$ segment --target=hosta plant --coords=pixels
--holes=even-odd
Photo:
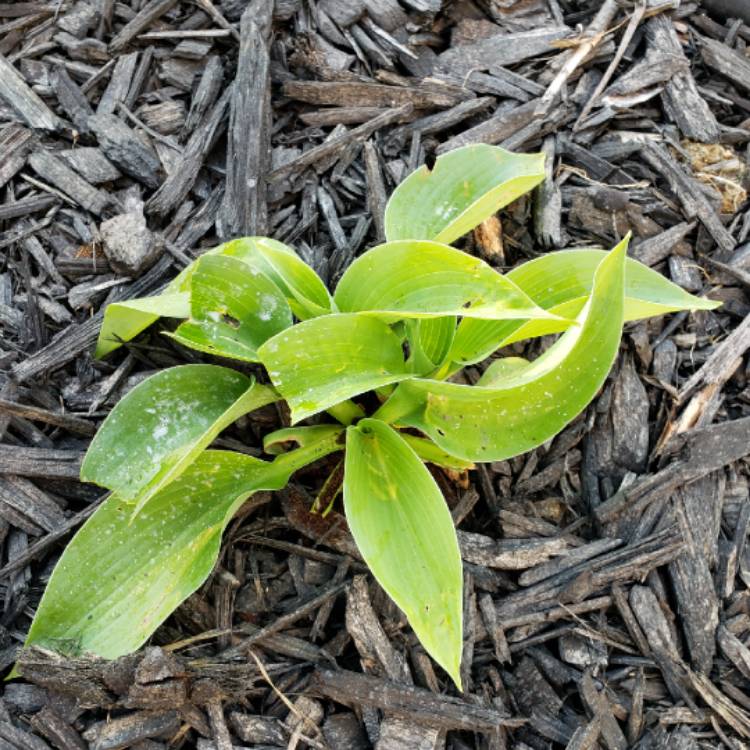
[[[137,649],[187,596],[204,582],[215,564],[226,524],[254,491],[282,489],[296,470],[329,454],[344,452],[343,505],[351,534],[375,578],[404,613],[426,650],[459,685],[462,644],[462,563],[451,514],[426,463],[461,471],[480,461],[501,461],[546,443],[587,406],[604,382],[616,356],[624,322],[679,310],[713,308],[715,303],[691,295],[626,255],[626,239],[610,251],[578,249],[542,254],[503,275],[482,260],[448,245],[543,180],[543,155],[516,155],[491,146],[471,146],[440,157],[431,171],[423,167],[404,180],[391,197],[385,215],[386,242],[365,252],[348,267],[332,296],[315,272],[289,247],[268,238],[239,238],[207,252],[180,273],[160,295],[108,306],[96,354],[104,357],[163,316],[183,320],[167,335],[187,348],[222,358],[222,364],[189,364],[157,372],[129,391],[100,426],[82,465],[81,478],[112,491],[68,545],[53,573],[26,641],[59,650],[64,644],[111,659]],[[210,447],[215,438],[240,417],[274,402],[286,402],[292,424],[265,436],[265,459]],[[473,386],[459,377],[462,367],[480,362],[511,343],[548,334],[562,334],[533,362],[514,356],[493,358]]]

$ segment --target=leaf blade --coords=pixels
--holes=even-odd
[[[281,428],[265,435],[263,439],[263,451],[271,455],[284,454],[285,446],[291,443],[304,447],[322,439],[341,436],[345,428],[341,425],[324,424],[318,425],[297,427]]]
[[[398,434],[414,451],[424,463],[431,463],[437,466],[456,471],[463,471],[474,469],[475,465],[473,462],[458,458],[442,450],[437,445],[427,438],[421,437],[404,432]]]
[[[183,292],[166,292],[161,295],[108,304],[106,308],[95,351],[95,358],[101,358],[120,347],[122,343],[132,339],[161,317],[187,318],[190,314],[189,295]]]
[[[91,652],[106,658],[115,658],[138,649],[169,614],[204,582],[212,570],[218,556],[222,531],[240,504],[255,490],[280,488],[286,483],[286,474],[273,470],[273,465],[238,453],[207,451],[179,478],[159,493],[135,519],[130,518],[131,507],[114,494],[106,499],[67,546],[50,579],[26,640],[26,645],[36,644],[59,650],[60,641],[76,641],[83,652]]]
[[[212,365],[184,365],[156,373],[131,390],[115,407],[99,429],[83,461],[80,479],[112,489],[124,500],[135,503],[136,514],[154,494],[176,478],[219,432],[240,416],[279,398],[276,394],[236,371]]]
[[[259,347],[259,355],[274,385],[290,406],[294,423],[369,390],[410,377],[404,359],[400,340],[386,324],[372,317],[350,313],[339,313],[310,319],[282,332]]]
[[[515,154],[499,147],[479,144],[460,148],[438,157],[432,170],[424,166],[407,177],[396,189],[387,204],[385,214],[385,232],[387,240],[420,239],[449,243],[466,233],[504,206],[530,190],[544,179],[544,154]]]
[[[601,263],[596,272],[593,291],[579,318],[579,325],[570,329],[538,359],[528,364],[519,363],[519,368],[509,375],[509,386],[468,386],[445,382],[413,379],[399,385],[391,399],[375,415],[422,431],[444,450],[453,455],[471,461],[504,460],[538,446],[556,434],[589,403],[605,380],[618,350],[624,315],[624,276],[625,244],[621,243]]]
[[[257,237],[246,237],[225,243],[209,250],[183,270],[170,282],[162,293],[153,297],[140,298],[110,305],[105,309],[103,325],[97,342],[96,357],[102,357],[116,349],[143,331],[160,317],[190,317],[189,301],[192,278],[198,263],[205,257],[221,257],[234,258],[263,273],[282,291],[295,315],[301,320],[331,312],[332,299],[321,279],[290,247],[269,238]],[[163,298],[182,293],[186,294],[178,315],[171,312],[171,302]]]
[[[292,325],[292,313],[285,297],[276,285],[263,273],[235,258],[218,255],[207,255],[199,259],[191,278],[190,307],[190,319],[178,327],[170,336],[185,346],[217,356],[229,357],[251,362],[258,362],[257,348],[269,338]]]
[[[564,318],[575,317],[583,306],[591,290],[596,267],[606,255],[605,251],[589,249],[577,249],[548,253],[511,270],[506,275],[542,307]],[[625,322],[633,321],[652,316],[689,309],[715,309],[719,303],[691,295],[655,271],[629,257],[626,261],[625,282]],[[449,359],[460,365],[471,364],[481,361],[497,349],[519,340],[560,332],[566,329],[567,323],[552,320],[521,323],[510,321],[497,322],[465,319],[459,323]]]
[[[437,367],[441,365],[449,354],[456,331],[457,321],[457,316],[449,316],[419,320],[419,344],[426,357]]]
[[[462,647],[462,565],[454,526],[445,501],[430,474],[409,445],[389,426],[377,419],[365,419],[347,429],[347,448],[345,456],[344,501],[348,524],[360,552],[380,584],[405,614],[425,649],[450,675],[460,689],[460,663]]]
[[[244,237],[224,244],[209,252],[235,258],[261,271],[270,278],[285,295],[295,315],[301,320],[330,313],[332,309],[332,299],[325,285],[312,268],[303,261],[291,247],[270,238],[262,237]]]
[[[409,240],[385,243],[365,252],[348,267],[338,284],[334,296],[335,303],[341,312],[372,312],[394,317],[423,318],[454,316],[495,319],[551,318],[550,314],[541,308],[511,280],[500,274],[480,259],[449,246],[434,242]]]

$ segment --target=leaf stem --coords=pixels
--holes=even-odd
[[[273,461],[273,466],[286,475],[287,479],[296,471],[325,456],[344,449],[344,445],[341,441],[341,432],[326,436],[319,441],[300,447],[279,455]]]
[[[354,422],[364,417],[365,413],[362,408],[350,399],[333,406],[326,410],[328,414],[345,426],[349,426]]]
[[[392,424],[409,412],[413,405],[408,398],[402,398],[400,389],[397,386],[391,395],[376,411],[371,418],[380,420],[388,424]]]

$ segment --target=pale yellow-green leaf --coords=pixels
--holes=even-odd
[[[98,431],[87,452],[81,470],[81,479],[114,490],[122,500],[135,504],[136,513],[160,490],[178,477],[204,448],[226,427],[241,416],[278,399],[273,390],[236,371],[219,366],[195,364],[176,367],[156,373],[135,387],[116,405]]]
[[[606,252],[587,248],[547,253],[508,272],[507,276],[542,307],[563,318],[574,319],[584,306],[592,287],[595,271]],[[656,315],[685,310],[707,310],[717,308],[721,303],[691,295],[653,270],[629,257],[626,261],[624,315],[626,321],[633,321]],[[483,360],[498,348],[520,340],[561,332],[569,326],[564,320],[495,321],[465,320],[460,321],[448,358],[459,365],[470,364]],[[628,237],[619,245],[627,244]]]
[[[257,348],[269,338],[292,325],[292,313],[285,297],[280,290],[264,273],[237,259],[220,255],[206,255],[199,260],[191,277],[190,306],[190,320],[181,324],[171,336],[181,344],[213,355],[253,362],[258,361]]]
[[[352,313],[342,313],[314,318],[287,329],[263,344],[259,350],[260,359],[265,366],[274,385],[288,403],[295,423],[357,395],[411,376],[404,360],[401,341],[385,323],[371,316]]]
[[[347,429],[344,483],[344,504],[348,524],[360,552],[379,583],[404,613],[424,648],[448,673],[460,689],[461,685],[460,666],[462,647],[462,565],[455,531],[450,513],[436,483],[413,449],[388,425],[376,419],[365,419]]]
[[[100,358],[118,348],[123,343],[132,339],[161,317],[187,318],[190,314],[190,298],[187,292],[171,292],[156,296],[142,298],[110,304],[106,307],[94,357]]]
[[[110,660],[138,649],[181,602],[200,587],[214,568],[220,549],[222,532],[239,507],[253,491],[281,489],[295,470],[341,448],[337,436],[327,435],[267,462],[239,453],[204,451],[176,480],[158,492],[138,516],[132,518],[132,507],[115,494],[106,499],[68,544],[54,570],[34,618],[25,643],[68,653],[92,653]]]
[[[385,232],[387,240],[430,240],[449,243],[467,233],[498,210],[532,189],[544,179],[544,154],[516,154],[497,146],[479,144],[462,147],[438,157],[432,170],[424,166],[412,173],[397,187],[387,204],[385,214]]]
[[[386,243],[367,251],[351,264],[338,283],[334,296],[335,303],[342,312],[377,312],[390,321],[402,317],[423,318],[453,316],[493,319],[553,318],[509,279],[496,271],[482,260],[454,248],[434,242],[409,240]]]
[[[618,350],[623,325],[625,246],[621,244],[601,261],[594,275],[593,290],[575,325],[568,330],[541,356],[529,364],[516,363],[516,368],[506,366],[505,378],[497,378],[497,384],[471,386],[433,380],[415,379],[399,384],[391,398],[375,415],[380,418],[404,426],[418,428],[448,453],[472,461],[503,460],[534,448],[553,437],[593,399],[606,378]]]

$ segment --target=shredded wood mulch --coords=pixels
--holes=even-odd
[[[342,750],[742,748],[750,741],[750,530],[749,474],[750,210],[747,199],[750,133],[750,12],[745,0],[686,2],[603,0],[34,0],[0,3],[0,587],[0,667],[7,671],[18,658],[26,679],[7,683],[0,704],[0,747],[4,750],[159,748],[323,748]],[[367,574],[341,516],[309,513],[331,463],[300,473],[285,492],[261,495],[229,526],[219,564],[208,582],[165,623],[143,651],[111,664],[67,648],[67,655],[20,649],[36,605],[64,544],[103,498],[101,489],[77,482],[80,460],[95,429],[123,393],[154,370],[201,358],[152,329],[103,362],[91,353],[106,303],[155,292],[204,249],[238,235],[266,234],[295,246],[330,285],[357,254],[382,239],[385,198],[409,171],[458,145],[479,142],[548,154],[545,184],[478,228],[461,245],[503,270],[555,247],[610,245],[632,230],[632,255],[690,291],[724,301],[719,310],[629,324],[617,365],[596,403],[546,446],[510,461],[493,463],[459,477],[436,473],[456,519],[465,566],[464,695],[428,659],[401,615]],[[286,418],[271,407],[236,424],[217,445],[260,453],[260,434]]]

